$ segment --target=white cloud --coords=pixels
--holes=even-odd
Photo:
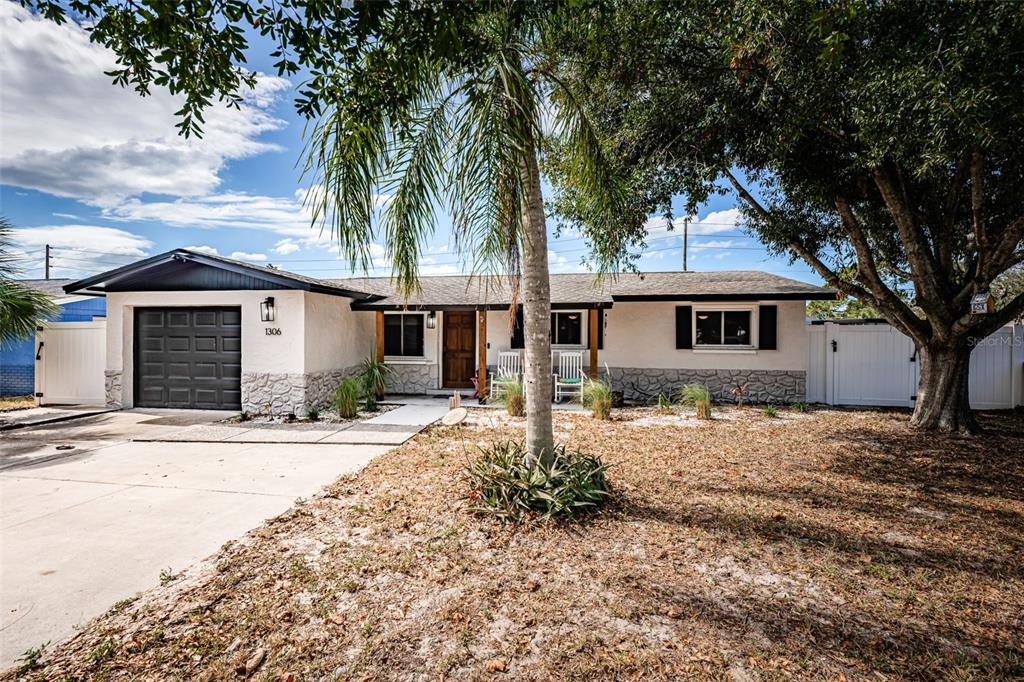
[[[697,251],[707,249],[718,249],[729,248],[735,245],[734,240],[703,240],[690,243],[689,247],[691,251]]]
[[[251,261],[261,262],[267,260],[267,256],[262,253],[249,253],[241,251],[232,252],[229,257],[236,260]]]
[[[193,245],[184,247],[184,248],[188,250],[213,256],[219,255],[217,248],[207,245]]]
[[[300,250],[301,246],[292,239],[289,238],[278,241],[275,245],[273,249],[274,252],[280,255],[288,255],[296,252]]]
[[[153,243],[145,237],[115,228],[87,225],[61,225],[14,229],[12,233],[13,241],[32,255],[25,263],[27,271],[42,272],[44,265],[44,258],[40,250],[48,243],[51,247],[51,274],[55,277],[76,277],[112,269],[146,256]]]
[[[234,192],[168,201],[141,201],[137,199],[129,199],[103,210],[104,217],[112,220],[136,222],[143,221],[156,221],[175,227],[210,229],[233,228],[262,230],[307,239],[311,239],[311,215],[302,204],[298,193],[293,197],[273,197]]]
[[[5,183],[84,201],[92,205],[109,206],[146,192],[183,196],[206,195],[219,185],[218,173],[227,162],[278,148],[257,139],[265,132],[281,128],[285,124],[269,112],[279,96],[292,85],[285,79],[261,75],[255,88],[238,110],[217,104],[205,113],[204,138],[181,138],[174,127],[182,99],[156,86],[148,98],[114,84],[104,72],[116,67],[112,52],[89,41],[88,32],[72,21],[58,26],[9,1],[0,3],[0,77],[5,92],[0,100],[0,133],[4,141],[0,154]]]
[[[704,217],[690,218],[689,229],[690,235],[710,235],[729,232],[737,230],[742,219],[739,209],[733,208],[722,211],[716,211],[709,213]],[[645,225],[649,237],[658,237],[669,234],[669,222],[664,216],[655,216],[648,219]],[[673,234],[682,232],[687,216],[675,218],[672,222]]]

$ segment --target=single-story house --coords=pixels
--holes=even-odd
[[[396,292],[390,278],[319,279],[179,248],[66,286],[67,294],[99,295],[107,298],[106,394],[109,405],[126,406],[240,409],[254,413],[301,414],[328,401],[336,385],[370,354],[383,359],[394,369],[388,388],[389,393],[429,394],[471,388],[474,377],[486,378],[498,362],[498,353],[522,347],[522,332],[508,316],[512,297],[504,278],[457,276],[423,277],[421,291],[407,300]],[[583,367],[607,375],[628,400],[645,400],[689,382],[705,383],[717,397],[727,398],[738,383],[746,386],[750,400],[787,402],[805,399],[807,363],[805,300],[833,298],[831,290],[760,271],[627,273],[604,278],[599,285],[591,274],[563,274],[551,276],[553,353],[583,352]]]
[[[35,365],[38,352],[34,337],[0,345],[0,396],[19,396],[32,395],[35,390]],[[106,300],[95,296],[69,295],[65,293],[64,287],[75,282],[71,279],[35,279],[22,281],[25,285],[50,295],[59,310],[50,320],[56,322],[82,322],[104,317],[106,313]]]

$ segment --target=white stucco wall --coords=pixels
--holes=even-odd
[[[329,369],[341,369],[356,364],[361,357],[361,340],[364,336],[367,351],[373,344],[373,318],[370,312],[368,324],[350,310],[351,299],[293,290],[110,293],[107,297],[108,327],[106,369],[122,373],[121,400],[125,407],[133,406],[134,308],[146,307],[239,306],[242,316],[242,373],[298,374]],[[275,322],[261,322],[259,303],[269,296],[275,297]],[[281,335],[267,335],[267,327],[280,328]]]
[[[306,372],[314,372],[349,368],[356,365],[375,351],[375,321],[373,312],[356,312],[351,309],[352,299],[315,293],[304,293],[304,317],[305,323],[304,346],[304,368]]]
[[[619,302],[604,311],[604,347],[599,352],[599,363],[603,366],[629,368],[744,369],[769,370],[804,370],[806,366],[807,341],[805,319],[805,305],[803,301],[763,301],[778,306],[778,350],[676,350],[675,345],[675,306],[692,305],[695,311],[702,309],[724,310],[731,309],[751,309],[753,314],[752,324],[756,335],[758,303]],[[497,365],[498,352],[511,350],[507,311],[489,311],[488,316],[488,365]],[[580,347],[554,347],[556,349],[587,351],[589,325],[584,311],[583,341]]]

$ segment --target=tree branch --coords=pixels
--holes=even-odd
[[[869,243],[860,225],[859,221],[844,197],[837,196],[835,203],[841,221],[849,236],[857,254],[859,279],[866,282],[867,286],[878,300],[885,301],[892,312],[908,328],[916,328],[920,323],[919,319],[907,305],[882,281]]]
[[[979,316],[963,316],[954,327],[954,333],[967,333],[974,337],[979,339],[987,337],[1005,325],[1024,314],[1024,291],[999,310],[985,317],[980,321],[968,321]],[[965,318],[969,319],[965,323]]]
[[[834,270],[830,268],[814,253],[794,238],[787,238],[786,242],[788,247],[812,267],[827,284],[843,294],[856,298],[888,314],[887,319],[902,331],[916,340],[922,339],[924,335],[921,321],[907,309],[913,319],[912,323],[895,307],[886,299],[880,298],[858,284],[843,280]],[[764,220],[770,223],[774,222],[773,216],[738,180],[729,169],[723,168],[722,172],[743,200]],[[907,307],[900,301],[901,306]]]
[[[982,280],[987,277],[988,269],[987,257],[989,253],[988,246],[988,237],[984,219],[983,175],[985,159],[981,151],[976,147],[972,150],[970,167],[971,181],[971,200],[972,228],[977,249],[977,256],[978,264],[975,277]]]
[[[881,167],[872,171],[872,176],[894,220],[909,261],[919,304],[928,314],[929,318],[952,322],[951,312],[944,300],[947,287],[939,279],[935,262],[930,248],[917,220],[915,219],[904,191],[896,186],[889,173]]]

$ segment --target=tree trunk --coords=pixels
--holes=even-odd
[[[539,165],[534,151],[523,168],[525,193],[523,217],[522,278],[521,294],[524,314],[524,327],[526,407],[527,424],[526,447],[529,454],[549,466],[553,460],[552,385],[550,322],[550,287],[546,225],[540,181]]]
[[[969,368],[971,347],[965,344],[945,345],[920,346],[920,375],[916,405],[911,421],[912,426],[919,429],[963,433],[976,433],[979,427],[969,406]]]

